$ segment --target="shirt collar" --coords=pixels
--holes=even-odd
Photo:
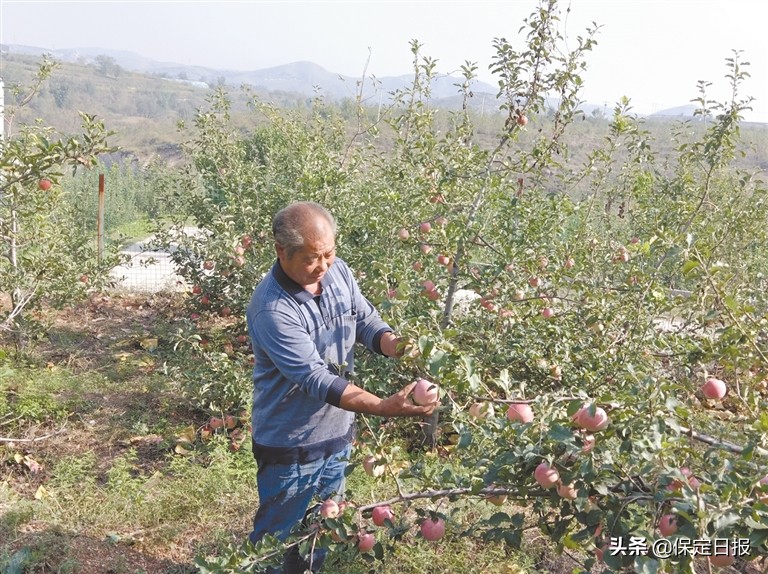
[[[312,300],[314,296],[300,285],[288,276],[282,268],[278,258],[273,266],[272,273],[279,285],[300,304],[306,303]],[[320,283],[324,290],[328,286],[334,283],[329,269],[321,280]]]

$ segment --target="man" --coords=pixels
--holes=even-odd
[[[255,543],[268,533],[284,539],[304,517],[313,500],[322,500],[344,493],[344,473],[355,431],[355,412],[387,417],[404,416],[423,417],[432,413],[436,405],[417,406],[409,399],[414,383],[386,398],[380,398],[349,382],[346,377],[354,368],[353,346],[358,341],[372,351],[391,357],[400,356],[399,339],[362,294],[347,265],[335,256],[336,223],[332,215],[321,205],[311,202],[297,202],[283,209],[273,218],[273,230],[277,261],[254,291],[246,316],[255,358],[252,422],[254,455],[258,465],[257,481],[260,501],[250,540]],[[309,562],[292,551],[286,554],[283,573],[300,573],[310,566],[316,573],[321,567],[326,553],[317,550]]]

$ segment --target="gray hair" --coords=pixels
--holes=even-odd
[[[336,221],[330,212],[319,203],[307,201],[293,202],[279,211],[273,218],[272,229],[274,240],[286,250],[286,254],[289,259],[299,250],[303,247],[305,238],[303,233],[309,221],[313,218],[319,216],[323,217],[330,226],[335,237],[337,230]]]

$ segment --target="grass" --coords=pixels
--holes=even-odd
[[[246,538],[257,503],[255,468],[248,440],[238,449],[224,433],[190,443],[179,440],[191,429],[200,429],[208,415],[190,407],[167,368],[169,362],[186,360],[172,352],[175,302],[124,295],[90,302],[60,314],[48,339],[17,360],[3,359],[0,386],[0,436],[14,441],[0,441],[0,573],[61,572],[131,574],[177,574],[197,572],[193,562],[195,555],[219,555]],[[359,574],[372,571],[395,574],[454,571],[510,574],[531,563],[530,557],[512,556],[503,546],[470,540],[454,529],[439,546],[414,537],[412,531],[386,553],[383,561],[369,563],[352,548],[336,545],[325,570],[341,574]],[[375,481],[357,469],[347,482],[359,505],[395,494],[392,481]],[[150,352],[139,343],[147,335],[158,338],[158,347]],[[380,542],[388,541],[379,531]]]

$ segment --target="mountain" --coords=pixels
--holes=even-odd
[[[333,73],[315,63],[303,61],[252,71],[239,71],[156,61],[130,52],[97,48],[47,49],[29,46],[11,44],[3,46],[3,51],[38,56],[48,52],[55,60],[84,64],[93,64],[98,56],[105,56],[113,59],[115,63],[125,70],[175,79],[204,82],[211,86],[224,82],[232,86],[249,85],[262,90],[278,92],[292,92],[311,97],[319,92],[331,99],[355,97],[359,89],[360,78]],[[404,75],[394,77],[366,78],[363,87],[363,97],[371,98],[411,86],[412,76]],[[455,84],[462,83],[462,78],[445,75],[436,77],[431,87],[433,99],[455,97],[459,91]],[[497,87],[475,80],[471,83],[471,90],[475,93],[497,94]]]

